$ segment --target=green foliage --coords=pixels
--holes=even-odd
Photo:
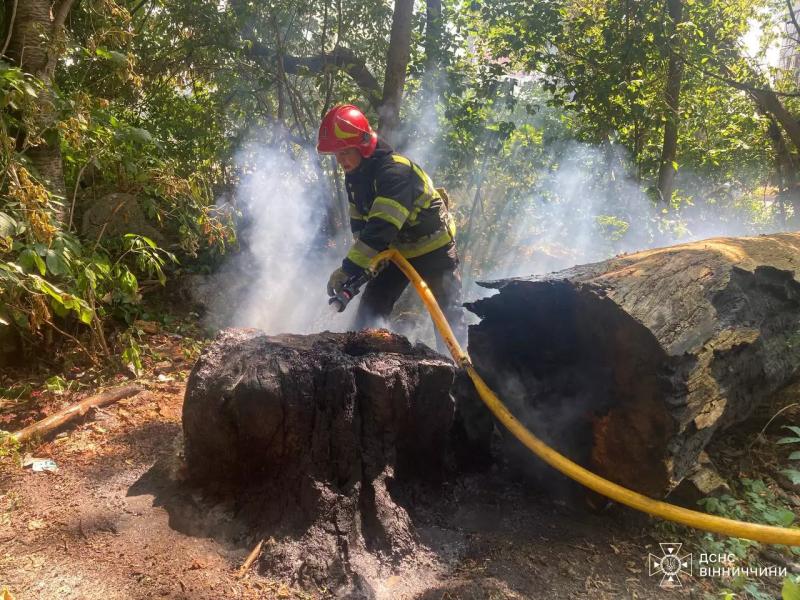
[[[741,521],[762,523],[782,527],[789,527],[795,522],[796,516],[763,481],[744,478],[737,483],[735,495],[725,494],[718,497],[710,497],[702,499],[698,503],[706,512]],[[722,555],[732,554],[741,560],[755,560],[755,551],[761,546],[758,542],[738,538],[718,537],[708,533],[698,534],[698,545],[704,552]],[[741,580],[738,586],[733,582],[734,589],[740,589],[753,598],[766,597],[756,582]]]
[[[45,387],[48,391],[52,392],[57,393],[63,392],[66,388],[66,381],[59,375],[55,375],[48,378],[45,382]]]
[[[784,428],[790,430],[794,435],[780,438],[777,443],[782,445],[789,444],[800,444],[800,427],[796,426],[785,425]],[[800,485],[800,471],[796,468],[787,468],[779,471],[784,475],[795,485]],[[791,461],[800,461],[800,450],[792,451],[788,458]]]
[[[0,459],[9,457],[15,460],[19,455],[21,446],[18,440],[10,435],[10,432],[0,430]]]
[[[739,520],[752,521],[783,527],[789,527],[794,521],[796,517],[793,511],[789,510],[771,490],[762,481],[744,478],[739,481],[740,497],[737,498],[725,493],[719,497],[711,497],[700,500],[700,504],[707,512]]]
[[[798,516],[763,480],[742,478],[734,484],[734,493],[705,498],[699,501],[699,505],[707,512],[736,520],[761,523],[781,527],[794,527]],[[731,553],[739,559],[755,560],[755,551],[762,547],[759,543],[736,538],[718,538],[710,533],[698,534],[698,544],[703,552],[721,555]],[[743,591],[747,597],[758,599],[772,597],[763,591],[759,583],[742,577],[729,583],[731,589]],[[783,583],[782,598],[796,598],[800,592],[796,579],[788,576]],[[793,434],[779,439],[777,443],[781,445],[800,443],[800,426],[783,426]],[[791,460],[800,459],[800,452],[792,453]],[[796,548],[788,548],[792,553],[797,554]]]
[[[742,576],[740,576],[740,588],[745,594],[745,598],[751,598],[754,600],[773,600],[773,595],[770,593],[763,590],[760,582],[748,581]]]
[[[694,220],[751,221],[753,229],[774,227],[782,207],[763,201],[768,192],[756,193],[755,187],[766,184],[774,149],[767,134],[769,118],[757,109],[751,98],[726,82],[722,72],[742,71],[748,64],[739,50],[741,38],[766,9],[775,10],[768,2],[683,2],[683,19],[672,35],[663,3],[594,0],[579,4],[566,0],[551,2],[472,3],[472,26],[480,31],[478,44],[485,43],[484,53],[509,60],[511,70],[537,73],[536,80],[549,95],[543,101],[558,109],[568,137],[596,145],[614,143],[624,147],[632,163],[631,170],[644,187],[654,191],[662,149],[664,124],[670,111],[664,102],[668,59],[673,52],[681,56],[682,71],[679,123],[678,158],[671,165],[677,172],[677,187],[666,217],[687,207]],[[630,222],[631,230],[643,228],[641,223]]]
[[[123,364],[127,366],[130,370],[138,376],[142,368],[142,349],[139,343],[138,332],[133,328],[125,332],[120,335],[120,342],[123,350],[121,355]]]
[[[791,577],[784,578],[781,594],[782,600],[800,600],[800,585],[796,580]]]
[[[36,335],[49,328],[62,328],[71,321],[88,327],[97,336],[102,336],[103,323],[107,317],[120,317],[129,320],[133,319],[140,301],[137,274],[156,278],[163,284],[166,279],[164,265],[176,262],[175,255],[157,247],[153,240],[128,233],[118,240],[109,239],[105,244],[84,244],[73,234],[64,232],[53,226],[46,204],[31,199],[32,194],[41,190],[22,167],[18,167],[17,176],[23,181],[30,181],[28,186],[19,188],[19,202],[7,202],[3,220],[10,225],[5,231],[4,251],[0,252],[0,300],[3,321],[0,326],[14,326],[27,335]]]
[[[32,347],[54,335],[88,339],[88,346],[81,345],[93,363],[98,352],[112,358],[105,337],[116,321],[132,322],[141,309],[140,278],[154,279],[163,285],[180,261],[212,260],[235,241],[230,216],[222,218],[213,209],[214,199],[206,173],[179,163],[159,137],[152,133],[142,116],[142,81],[129,46],[134,38],[129,12],[111,0],[93,0],[74,11],[72,36],[67,37],[63,51],[68,60],[56,73],[55,86],[0,61],[0,229],[0,327],[17,329],[26,347]],[[80,214],[96,198],[116,190],[135,195],[154,225],[175,243],[174,249],[159,248],[151,238],[133,234],[83,239],[77,230]],[[29,148],[58,139],[66,178],[67,196],[57,197],[30,160]],[[56,122],[44,122],[39,116],[44,107],[53,114]]]
[[[616,241],[622,238],[627,231],[630,225],[629,223],[617,217],[610,215],[601,215],[596,218],[597,225],[602,229],[604,237],[612,241]]]
[[[235,156],[250,138],[295,147],[313,146],[320,115],[335,102],[357,102],[376,122],[392,20],[391,3],[370,3],[166,1],[89,0],[73,5],[66,33],[51,50],[58,63],[51,80],[42,80],[0,61],[0,301],[0,327],[16,327],[29,345],[60,330],[70,335],[89,335],[92,350],[104,349],[106,330],[131,324],[141,309],[142,279],[165,282],[177,267],[211,269],[235,240],[236,207],[214,208],[218,200],[232,202],[241,171]],[[550,250],[536,244],[555,219],[584,218],[601,255],[693,232],[687,223],[743,223],[747,232],[766,231],[791,213],[780,195],[792,187],[775,177],[776,147],[767,134],[772,118],[727,78],[768,85],[739,47],[751,23],[781,22],[777,0],[684,2],[681,23],[670,22],[663,3],[615,0],[445,1],[440,38],[429,43],[423,4],[413,17],[401,132],[429,171],[455,191],[460,242],[476,267],[486,272],[503,260],[501,253],[521,255]],[[77,223],[93,201],[113,191],[135,195],[152,225],[165,235],[164,249],[142,236],[82,238]],[[651,210],[661,157],[665,123],[674,116],[679,122],[675,192],[657,211]],[[65,173],[65,190],[56,195],[32,165],[30,149],[44,142],[59,144]],[[587,146],[595,152],[583,162],[579,186],[585,197],[603,200],[590,206],[566,207],[559,170]],[[672,115],[665,99],[668,62],[680,55],[682,74],[679,112]],[[776,86],[791,86],[791,77],[773,71]],[[784,106],[797,115],[800,101],[789,97]],[[348,54],[333,61],[330,53],[344,49]],[[321,177],[330,171],[326,161],[318,166]]]

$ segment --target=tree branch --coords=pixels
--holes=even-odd
[[[690,68],[696,69],[705,75],[716,79],[725,83],[733,88],[752,93],[771,94],[780,97],[800,97],[800,92],[782,92],[767,88],[758,87],[732,78],[732,77],[719,74],[709,70],[696,63],[691,62],[685,57],[679,54],[675,54],[681,62]],[[723,69],[728,70],[724,65],[718,65]]]
[[[724,75],[712,72],[699,65],[690,63],[685,57],[675,53],[685,65],[691,68],[695,68],[704,74],[717,79],[736,89],[746,92],[750,97],[763,112],[772,115],[781,125],[796,148],[800,150],[800,124],[781,102],[779,96],[798,97],[800,93],[786,93],[774,91],[770,88],[762,88],[733,79],[733,74],[727,66],[719,63],[718,67],[723,71]]]
[[[18,442],[23,443],[34,437],[43,437],[55,429],[79,417],[83,416],[92,408],[105,406],[140,393],[144,390],[141,386],[134,384],[118,388],[113,388],[99,394],[89,397],[27,427],[10,435]]]
[[[364,61],[357,57],[353,51],[346,47],[338,46],[332,52],[302,57],[286,55],[281,57],[283,70],[287,74],[302,75],[304,70],[314,73],[321,73],[330,68],[336,68],[348,74],[360,88],[373,108],[377,109],[381,102],[381,87],[366,65]],[[254,41],[249,54],[258,57],[277,61],[278,55],[275,50]]]
[[[141,0],[130,12],[130,14],[132,18],[135,14],[137,12],[149,1],[147,0]]]
[[[59,5],[55,15],[52,27],[53,33],[65,25],[66,19],[75,0],[63,0]]]
[[[17,8],[18,0],[14,0],[12,8],[11,18],[10,19],[7,36],[3,46],[2,51],[0,51],[0,56],[4,56],[11,40],[12,35],[13,31]]]
[[[800,34],[800,25],[797,20],[794,9],[792,5],[792,0],[786,0],[786,2],[789,12],[791,20],[799,36]]]

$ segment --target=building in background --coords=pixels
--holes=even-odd
[[[800,88],[800,34],[799,27],[794,23],[787,9],[783,25],[783,29],[780,42],[779,58],[778,65],[780,69],[790,75],[795,84]],[[800,2],[795,2],[793,10],[797,23],[800,24]]]

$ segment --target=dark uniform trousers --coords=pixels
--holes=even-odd
[[[447,246],[408,261],[425,281],[439,304],[461,346],[466,348],[466,325],[463,312],[461,279],[458,269],[459,262],[455,245],[452,243]],[[356,315],[355,328],[359,329],[374,326],[390,316],[394,305],[409,283],[408,279],[393,263],[389,263],[374,279],[370,280],[365,289]],[[437,346],[441,352],[448,352],[437,331]]]

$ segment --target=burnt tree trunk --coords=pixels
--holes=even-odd
[[[748,417],[760,402],[793,380],[800,364],[800,232],[745,238],[717,238],[629,255],[544,276],[505,280],[482,284],[501,293],[468,305],[483,321],[470,329],[469,349],[476,366],[522,421],[556,448],[613,481],[651,495],[662,496],[675,487],[695,464],[699,454],[715,433]]]
[[[280,540],[264,554],[271,571],[289,574],[305,586],[337,581],[340,586],[365,585],[363,566],[376,563],[375,556],[394,560],[418,551],[417,537],[400,497],[408,483],[419,480],[436,481],[441,477],[448,434],[455,414],[450,390],[454,379],[454,365],[424,346],[411,346],[406,339],[380,329],[338,334],[266,336],[255,330],[226,329],[199,359],[188,382],[183,413],[186,463],[193,479],[241,489],[238,499],[252,498],[249,517],[262,536]]]

